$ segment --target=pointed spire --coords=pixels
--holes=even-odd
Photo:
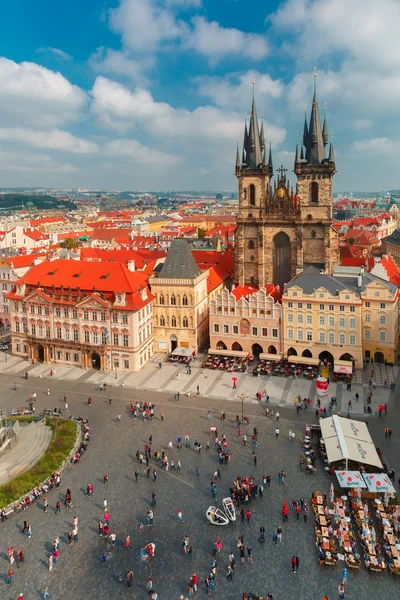
[[[302,145],[300,155],[300,160],[304,160],[304,156],[303,147]]]
[[[237,140],[237,145],[236,162],[236,168],[240,168],[241,164],[240,160],[239,143]]]
[[[325,102],[324,111],[324,120],[323,125],[322,136],[324,145],[325,147],[328,143],[328,129],[326,117],[326,104]]]
[[[308,164],[315,165],[320,165],[325,158],[324,144],[321,126],[316,88],[316,73],[314,73],[314,92],[310,122],[308,129],[307,142],[304,144],[306,149],[306,155],[305,157]]]
[[[260,146],[261,150],[264,150],[265,146],[265,142],[264,127],[264,118],[262,115],[262,122],[260,134]]]
[[[329,162],[331,163],[335,163],[334,147],[332,142],[330,143],[329,154]]]
[[[295,163],[298,163],[299,161],[299,150],[298,143],[296,143],[295,159]]]
[[[269,150],[269,154],[268,165],[270,169],[271,175],[273,172],[273,165],[272,154],[272,150],[271,141],[270,143]]]
[[[247,131],[247,123],[245,123],[244,149],[245,151],[247,168],[252,169],[258,169],[262,164],[263,157],[262,156],[262,149],[260,139],[260,135],[256,107],[254,97],[253,99],[251,114],[250,119],[249,128]]]
[[[303,131],[303,145],[306,146],[307,146],[308,140],[308,133],[307,116],[307,112],[305,108],[304,130]]]
[[[266,149],[264,145],[263,154],[263,166],[267,167],[266,155],[267,157],[266,153]]]

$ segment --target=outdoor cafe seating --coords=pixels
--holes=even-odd
[[[210,350],[207,359],[202,364],[202,368],[206,368],[214,370],[220,370],[228,372],[245,372],[250,361],[253,357],[249,356],[247,352],[243,351],[232,351],[220,349]]]

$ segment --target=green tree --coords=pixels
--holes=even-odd
[[[77,248],[81,246],[81,242],[77,239],[69,238],[67,238],[60,243],[60,247],[68,250],[72,250]]]

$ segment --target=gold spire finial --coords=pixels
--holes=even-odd
[[[314,94],[316,91],[316,83],[317,73],[316,69],[318,68],[314,67]]]

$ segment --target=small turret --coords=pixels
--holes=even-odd
[[[273,170],[273,165],[272,154],[272,150],[271,141],[270,144],[269,149],[269,153],[268,166],[271,174],[272,176]]]
[[[331,141],[329,151],[329,163],[335,163],[334,147]]]

